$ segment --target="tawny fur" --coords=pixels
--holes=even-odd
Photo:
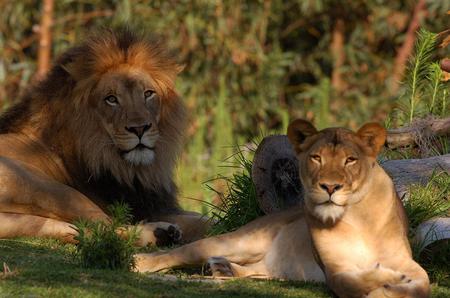
[[[173,178],[175,164],[182,148],[186,125],[185,107],[174,89],[175,79],[181,68],[159,41],[126,29],[102,30],[88,38],[84,43],[68,50],[55,63],[46,78],[29,87],[23,97],[0,117],[0,174],[5,178],[0,180],[3,190],[0,194],[0,213],[39,216],[44,219],[30,220],[38,225],[47,218],[57,219],[67,223],[81,217],[107,219],[106,206],[117,200],[123,200],[131,206],[136,220],[177,220],[174,215],[181,215],[182,228],[191,226],[194,214],[182,214],[176,199],[176,188]],[[129,127],[140,126],[151,127],[140,140],[151,147],[137,150],[122,147],[133,146],[138,142]],[[15,228],[16,233],[0,229],[0,237],[7,237],[31,234],[25,226],[23,231]],[[105,98],[112,93],[121,101],[120,107],[110,107],[105,102]],[[156,94],[150,104],[144,96],[145,89],[152,89]],[[198,218],[194,223],[198,226]]]
[[[377,163],[375,158],[385,141],[386,132],[380,125],[371,123],[365,125],[355,133],[344,128],[329,128],[318,132],[308,121],[298,120],[289,125],[288,136],[298,155],[301,179],[305,192],[305,204],[296,208],[260,218],[231,233],[200,240],[164,253],[142,254],[137,255],[137,270],[154,272],[174,267],[193,266],[208,262],[214,276],[222,276],[278,278],[297,280],[325,281],[334,293],[341,297],[407,297],[424,298],[430,295],[428,275],[412,258],[407,235],[407,221],[403,206],[396,193],[391,179]]]

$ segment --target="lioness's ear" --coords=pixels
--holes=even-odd
[[[361,140],[369,147],[372,149],[372,156],[375,157],[380,151],[386,140],[386,131],[384,127],[377,123],[367,123],[362,126],[356,133]]]
[[[309,122],[305,120],[302,119],[298,119],[294,121],[288,126],[287,135],[289,140],[297,153],[300,153],[300,145],[304,142],[306,138],[317,133],[317,131],[315,127]]]

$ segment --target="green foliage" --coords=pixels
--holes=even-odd
[[[410,236],[420,223],[421,223],[432,218],[441,216],[446,216],[450,215],[450,175],[445,172],[434,172],[429,181],[426,185],[411,185],[408,198],[403,202],[410,222]]]
[[[431,280],[440,284],[450,285],[450,273],[448,265],[450,262],[450,242],[446,240],[436,242],[425,248],[422,243],[417,243],[414,238],[417,226],[422,223],[430,219],[437,217],[446,217],[450,216],[450,175],[445,172],[435,172],[426,185],[414,185],[410,187],[409,196],[404,200],[404,204],[409,221],[409,237],[411,241],[414,258],[426,269],[430,276]],[[431,229],[430,233],[434,233]]]
[[[431,281],[439,285],[443,286],[450,287],[450,242],[447,238],[446,240],[441,240],[431,244],[424,249],[421,253],[419,258],[419,262],[422,266],[427,272],[429,276]]]
[[[400,121],[399,125],[403,125],[407,123],[412,123],[414,118],[429,115],[434,115],[438,117],[445,117],[449,112],[446,101],[448,90],[448,84],[442,81],[443,77],[443,73],[438,62],[433,62],[432,59],[436,51],[437,41],[437,34],[432,33],[424,29],[422,29],[418,32],[414,55],[411,57],[404,81],[405,91],[399,100],[399,110],[397,115]]]
[[[216,193],[220,199],[219,205],[212,205],[212,220],[216,222],[212,228],[210,233],[213,235],[233,231],[264,214],[259,207],[255,188],[251,178],[251,173],[252,163],[250,159],[253,155],[253,150],[245,150],[241,148],[237,148],[238,150],[234,155],[230,157],[229,166],[234,169],[234,174],[228,177],[222,176],[216,179],[222,180],[226,185],[226,192],[224,193],[214,189],[211,185],[207,185],[208,188]]]
[[[439,101],[445,101],[444,94],[443,95],[444,88],[444,84],[442,81],[443,73],[440,67],[439,63],[435,62],[429,65],[428,73],[427,77],[430,84],[429,85],[428,92],[431,96],[431,101],[427,106],[429,114],[436,114],[441,116],[445,116],[446,111],[445,106],[439,105]]]
[[[69,244],[65,245],[53,240],[21,238],[22,239],[1,239],[0,244],[0,265],[6,262],[14,273],[4,278],[0,272],[0,297],[40,297],[65,298],[72,297],[95,298],[136,297],[136,298],[161,297],[169,298],[212,297],[216,298],[279,297],[314,298],[325,298],[330,297],[330,293],[324,284],[310,282],[242,279],[235,279],[217,283],[184,275],[177,275],[178,279],[174,280],[172,275],[168,277],[142,274],[138,273],[114,270],[80,268],[70,256],[70,250],[75,247]],[[433,291],[439,291],[443,293],[450,293],[450,289],[442,287],[434,287]]]
[[[331,84],[330,79],[326,78],[322,78],[318,84],[314,86],[310,86],[302,93],[301,98],[315,98],[317,103],[312,107],[312,110],[316,116],[316,123],[318,129],[323,129],[329,127],[330,113],[330,103],[332,95],[332,88]]]
[[[445,136],[435,136],[422,134],[419,128],[423,119],[430,118],[440,118],[448,116],[450,112],[448,101],[449,82],[443,80],[444,76],[439,64],[436,59],[438,35],[430,32],[422,28],[417,34],[417,39],[413,55],[410,59],[403,84],[404,92],[397,101],[397,107],[386,122],[388,127],[393,126],[409,126],[413,129],[417,127],[415,133],[416,141],[416,145],[403,148],[398,148],[394,150],[387,150],[383,153],[388,159],[399,158],[418,158],[446,154],[450,152],[450,140]]]
[[[411,124],[415,114],[419,114],[420,109],[419,101],[423,94],[423,91],[428,83],[427,79],[429,74],[432,53],[434,52],[437,41],[437,35],[422,29],[418,33],[415,48],[415,55],[411,58],[409,67],[406,72],[406,91],[404,96],[406,99],[406,105],[407,109],[405,112]]]
[[[99,0],[85,1],[65,0],[55,2],[53,33],[53,56],[55,57],[100,25],[109,26],[129,21],[161,36],[186,67],[177,83],[177,88],[187,104],[191,115],[188,141],[178,174],[182,195],[211,202],[215,197],[208,191],[199,191],[198,185],[219,171],[218,164],[231,153],[225,146],[235,143],[246,143],[261,131],[285,131],[290,118],[306,117],[321,126],[340,125],[355,127],[370,119],[382,119],[393,106],[392,96],[385,86],[391,78],[394,57],[403,42],[410,17],[416,3],[412,1],[369,0],[365,1],[335,1],[315,0],[231,1]],[[35,70],[39,35],[32,29],[40,20],[42,0],[21,0],[17,1],[0,1],[0,67],[0,106],[5,107],[15,101],[29,83]],[[337,95],[330,80],[334,69],[332,35],[337,20],[344,20],[343,44],[344,60],[339,70],[344,82],[343,88]],[[422,25],[435,33],[444,30],[448,20],[446,13],[450,8],[447,0],[437,0],[427,3],[428,13]],[[447,104],[437,92],[433,113],[440,113]],[[441,49],[439,56],[445,55]]]
[[[131,270],[135,265],[133,256],[136,251],[134,244],[138,239],[139,234],[136,226],[123,228],[128,225],[132,219],[130,209],[125,203],[114,203],[109,209],[111,216],[111,222],[79,220],[74,224],[78,234],[75,238],[79,243],[76,248],[75,256],[79,261],[82,267],[89,268],[123,270]]]

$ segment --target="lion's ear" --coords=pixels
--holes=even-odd
[[[287,135],[289,140],[293,146],[296,152],[299,153],[301,152],[300,148],[301,144],[305,141],[306,138],[317,133],[317,129],[308,121],[302,119],[298,119],[294,121],[288,126]]]
[[[362,126],[357,132],[357,136],[370,148],[372,149],[372,156],[375,157],[380,151],[386,140],[386,131],[384,127],[377,123],[367,123]]]
[[[177,75],[183,71],[186,67],[186,65],[184,64],[178,64],[175,69],[176,69],[176,73]]]
[[[71,62],[61,63],[59,66],[66,72],[70,75],[70,77],[74,79],[76,81],[80,81],[78,80],[82,79],[82,72],[80,68],[80,64],[75,62],[76,61],[69,61]]]

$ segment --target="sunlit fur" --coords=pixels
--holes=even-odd
[[[366,157],[364,153],[362,144],[358,147],[358,141],[352,132],[342,129],[334,131],[325,131],[316,142],[308,144],[309,146],[300,157],[301,175],[302,181],[306,187],[305,203],[310,212],[322,221],[334,223],[339,220],[343,216],[348,205],[357,203],[365,195],[367,187],[360,186],[370,184],[370,173],[369,169],[374,160]],[[324,183],[329,184],[338,184],[343,186],[331,195],[319,185]],[[346,160],[350,155],[358,160],[351,164],[346,164]],[[321,156],[321,162],[312,161],[310,155],[316,155]]]
[[[413,261],[407,235],[407,220],[403,206],[395,191],[392,180],[377,163],[375,159],[386,139],[386,130],[376,123],[365,124],[355,133],[342,128],[332,128],[318,131],[307,120],[298,119],[289,125],[288,136],[300,162],[299,170],[305,191],[306,209],[301,206],[294,207],[259,218],[232,232],[200,240],[168,251],[136,255],[136,271],[155,272],[179,267],[208,264],[214,276],[224,276],[291,279],[300,280],[325,281],[336,296],[353,298],[368,297],[400,297],[429,298],[429,282],[426,271]],[[338,184],[343,185],[333,193],[329,187],[325,190],[317,183]]]
[[[386,141],[386,130],[378,123],[367,123],[355,132],[342,128],[329,128],[318,131],[309,121],[298,119],[289,124],[288,137],[297,155],[301,180],[305,190],[305,212],[309,235],[314,246],[315,258],[320,261],[321,267],[326,276],[327,285],[339,297],[404,297],[425,298],[430,296],[429,280],[425,270],[413,260],[407,236],[408,224],[404,208],[395,191],[393,181],[376,161],[376,157]]]
[[[70,49],[57,60],[47,77],[28,91],[21,103],[9,111],[1,120],[0,126],[4,132],[21,131],[42,140],[46,144],[51,144],[54,151],[64,160],[70,176],[80,174],[100,178],[104,175],[111,175],[119,182],[133,187],[136,179],[147,189],[158,191],[164,189],[169,193],[174,193],[173,172],[176,160],[180,152],[186,124],[185,107],[175,92],[174,87],[175,79],[181,68],[160,44],[157,40],[153,40],[127,29],[116,30],[103,30],[91,36],[79,46]],[[124,128],[133,118],[125,109],[109,112],[114,108],[106,105],[104,100],[111,88],[121,88],[129,82],[135,82],[138,89],[149,85],[157,93],[160,106],[156,114],[152,116],[157,124],[141,142],[154,149],[137,149],[128,153],[120,153],[121,148],[130,149],[138,143]]]
[[[305,204],[311,214],[323,222],[335,223],[342,218],[345,213],[347,206],[357,203],[366,195],[370,184],[371,177],[371,173],[370,169],[375,161],[375,158],[367,154],[366,147],[356,135],[349,130],[341,128],[325,129],[308,139],[298,148],[301,178],[303,184],[305,188]],[[323,184],[340,184],[342,187],[330,195],[320,185]],[[345,162],[350,157],[357,159],[349,163]]]

